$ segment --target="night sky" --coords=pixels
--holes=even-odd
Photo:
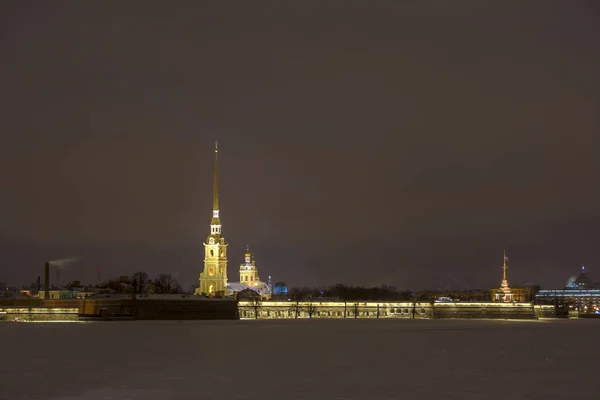
[[[595,1],[484,2],[384,1],[294,2],[18,1],[0,3],[0,279],[19,285],[35,281],[46,260],[75,256],[82,260],[66,268],[61,278],[96,283],[98,267],[104,279],[143,270],[151,274],[174,273],[188,290],[203,268],[203,242],[209,233],[212,204],[213,141],[220,140],[220,200],[224,234],[229,243],[228,279],[236,281],[246,243],[254,249],[261,277],[285,281],[289,286],[343,283],[366,286],[388,284],[404,289],[487,288],[500,285],[503,249],[509,251],[509,283],[559,287],[584,264],[590,276],[600,281],[600,4]]]

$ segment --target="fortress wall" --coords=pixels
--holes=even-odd
[[[116,317],[127,317],[145,320],[246,319],[254,319],[258,313],[259,319],[332,318],[348,318],[443,319],[467,319],[471,318],[492,319],[530,319],[555,317],[554,306],[534,306],[530,303],[472,303],[468,302],[458,303],[427,303],[349,302],[290,302],[262,301],[256,308],[251,301],[240,301],[239,305],[235,300],[188,297],[179,299],[155,298],[138,298],[135,302],[130,298],[109,298],[105,299],[65,300],[15,299],[0,302],[0,308],[14,307],[24,309],[76,309],[78,314],[84,317],[111,318]],[[5,315],[3,319],[11,318]]]
[[[185,299],[163,299],[159,298],[147,299],[136,299],[134,303],[131,298],[79,299],[50,300],[30,299],[13,299],[8,302],[0,302],[0,307],[7,306],[13,307],[50,309],[55,308],[73,308],[83,317],[111,318],[118,317],[127,317],[145,320],[151,319],[164,320],[205,319],[238,319],[238,309],[236,300],[209,299],[193,297]]]
[[[287,302],[263,301],[257,304],[250,301],[239,301],[239,314],[241,319],[293,319],[312,318],[316,319],[331,318],[385,318],[408,319],[470,319],[474,318],[483,319],[537,319],[532,303],[469,303],[432,303],[428,302],[414,303],[339,302]]]
[[[239,319],[237,303],[235,300],[200,299],[178,300],[142,299],[144,300],[136,300],[135,308],[135,318],[141,320],[189,320],[212,319]]]
[[[537,319],[536,314],[532,303],[498,303],[500,302],[472,303],[467,302],[457,303],[435,303],[433,309],[433,317],[436,319],[530,319]]]
[[[5,306],[16,307],[61,308],[77,308],[79,314],[87,316],[116,315],[131,315],[132,302],[131,298],[117,298],[95,299],[65,299],[43,300],[35,299],[20,299],[0,300],[0,307]]]
[[[25,307],[0,307],[1,320],[9,322],[77,322],[79,318],[78,308],[56,307],[51,308]]]
[[[402,318],[409,319],[416,318],[420,319],[431,318],[433,314],[430,303],[405,303],[359,302],[293,302],[263,301],[258,304],[248,301],[239,301],[239,315],[241,319],[285,319],[295,319],[312,318],[317,319],[342,318],[370,318],[374,319],[381,318]]]
[[[537,318],[558,318],[555,306],[551,305],[535,305],[534,307],[535,313]]]

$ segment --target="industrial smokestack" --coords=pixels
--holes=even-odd
[[[49,286],[50,276],[50,272],[49,267],[50,269],[50,264],[51,263],[47,262],[45,264],[45,284],[44,289],[45,295],[44,299],[49,299]]]

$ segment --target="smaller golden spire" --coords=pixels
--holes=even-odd
[[[218,141],[215,141],[215,157],[214,178],[213,209],[214,210],[219,210],[218,188]]]
[[[503,280],[506,280],[506,276],[507,262],[506,250],[504,250],[504,254],[503,275]]]

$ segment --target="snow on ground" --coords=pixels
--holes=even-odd
[[[600,350],[596,343],[600,326],[600,320],[512,321],[400,320],[349,320],[151,321],[75,323],[0,323],[0,399],[96,400],[209,399],[431,399],[599,399]]]

